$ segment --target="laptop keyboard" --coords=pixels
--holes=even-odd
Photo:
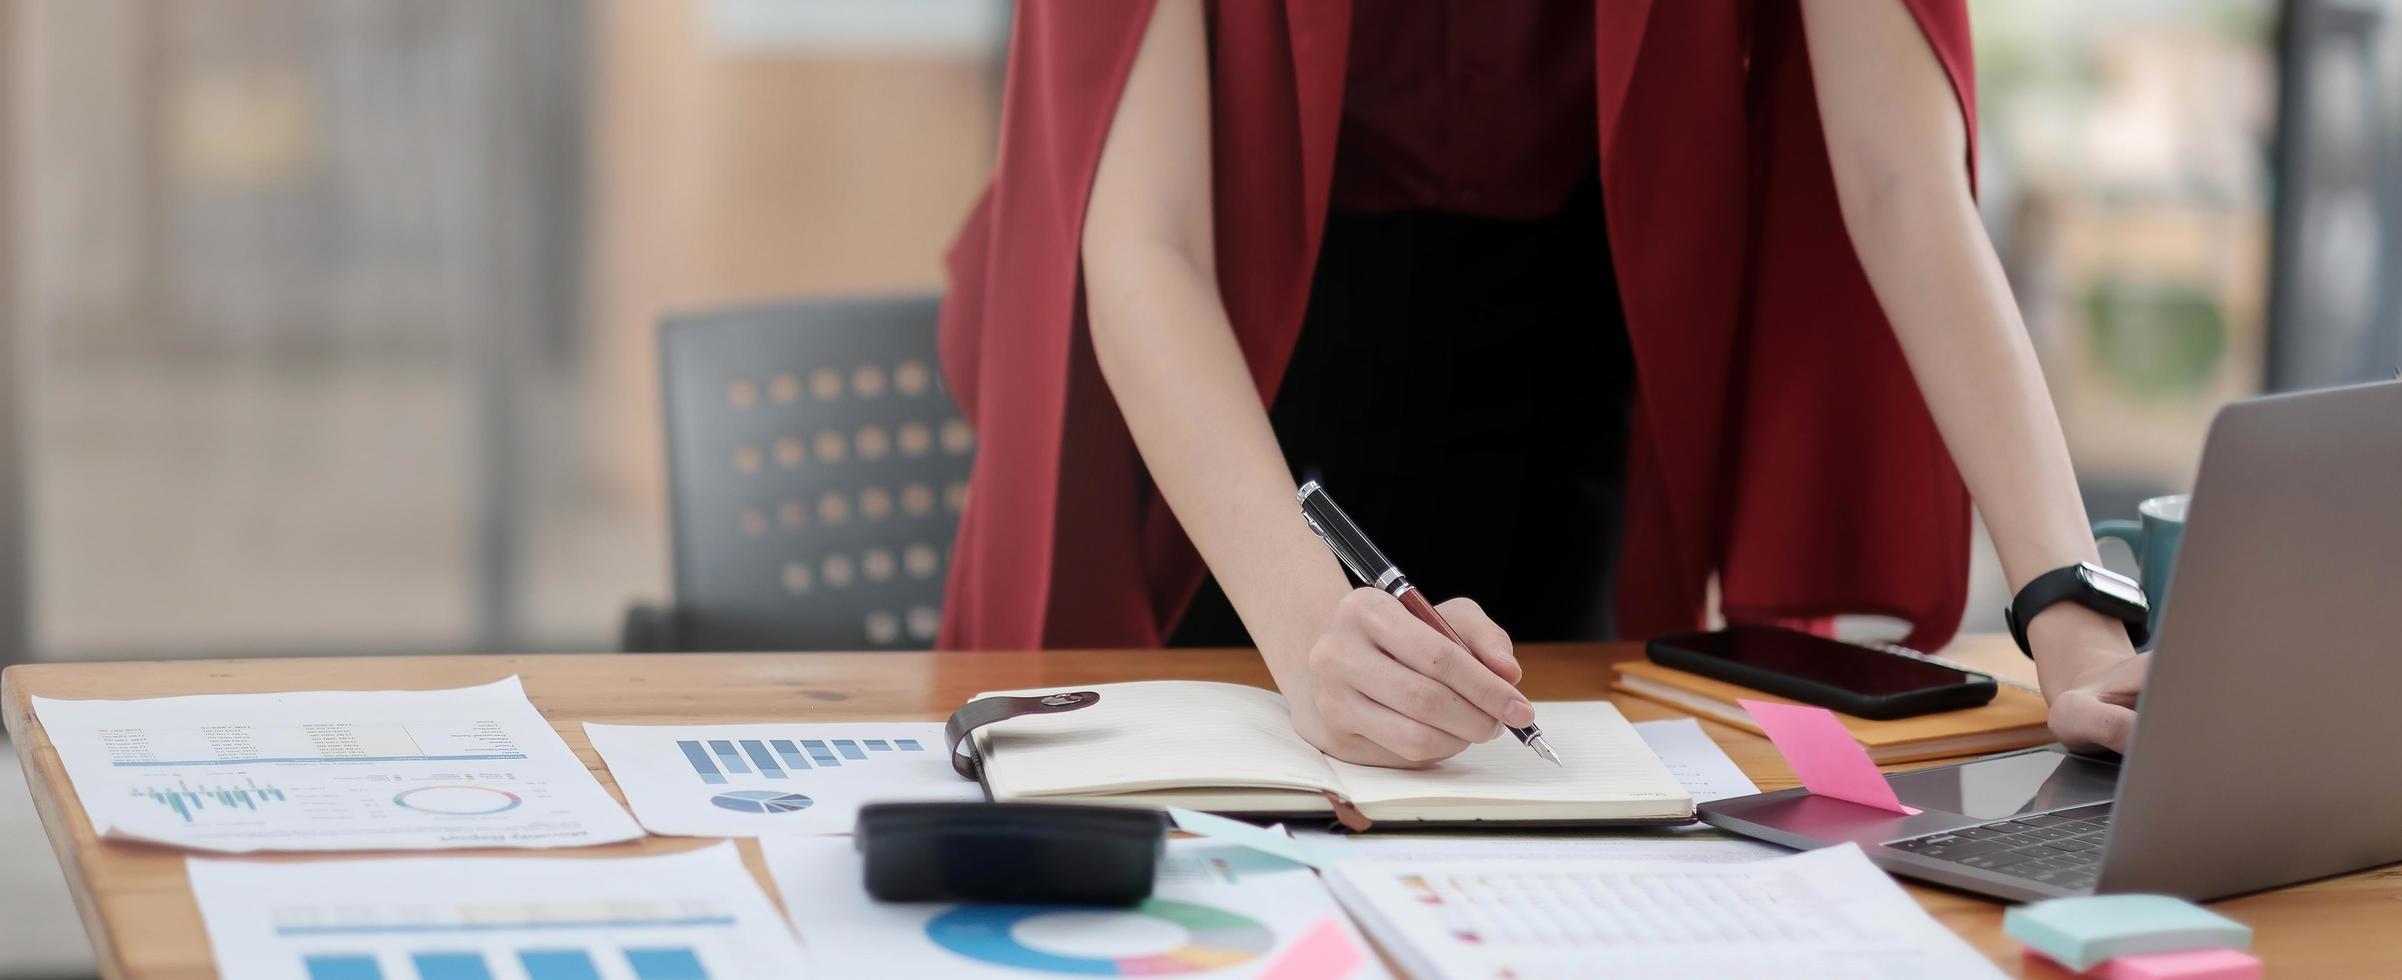
[[[2072,890],[2084,891],[2094,886],[2109,831],[2111,804],[2107,802],[2050,813],[2022,815],[1978,826],[1886,843],[1886,847]]]

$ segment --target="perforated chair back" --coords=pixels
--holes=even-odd
[[[939,619],[948,555],[965,498],[974,437],[940,383],[935,344],[938,296],[810,301],[670,317],[661,329],[675,596],[673,647],[691,650],[923,649],[931,645]]]

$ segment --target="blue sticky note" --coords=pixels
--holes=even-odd
[[[2249,927],[2179,898],[2157,895],[2116,894],[2055,899],[2008,909],[2005,914],[2004,932],[2075,971],[2082,972],[2106,960],[2121,956],[2179,952],[2198,949],[2247,949],[2252,935]]]

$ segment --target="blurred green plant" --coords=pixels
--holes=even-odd
[[[2086,293],[2083,303],[2090,351],[2106,378],[2139,397],[2152,400],[2186,399],[2202,391],[2218,369],[2229,345],[2225,317],[2217,300],[2195,285],[2113,277],[2104,279]]]

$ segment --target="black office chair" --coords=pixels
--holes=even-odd
[[[661,332],[675,599],[672,608],[637,607],[628,614],[622,645],[630,651],[900,649],[929,647],[937,629],[949,550],[965,498],[974,437],[941,385],[935,354],[936,295],[809,301],[667,318]]]

